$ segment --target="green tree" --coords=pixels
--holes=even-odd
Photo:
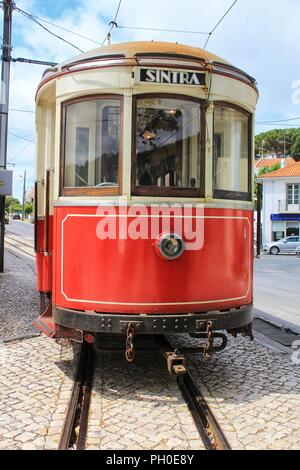
[[[33,210],[33,206],[32,204],[27,202],[25,205],[25,214],[32,214]]]
[[[296,128],[290,129],[276,129],[268,131],[264,133],[258,134],[255,139],[255,148],[256,154],[260,154],[267,153],[275,154],[279,156],[290,155],[297,161],[300,159],[300,129]]]
[[[11,213],[22,210],[21,204],[20,204],[19,200],[11,196],[7,196],[5,202],[5,210]]]
[[[269,167],[264,167],[260,169],[258,176],[260,177],[264,175],[272,172],[277,170],[281,168],[281,166],[280,164],[276,164]]]
[[[294,160],[298,162],[299,160],[300,162],[300,132],[299,135],[297,135],[292,146],[291,147],[291,153],[293,157]]]

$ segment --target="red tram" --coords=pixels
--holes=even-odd
[[[113,45],[96,49],[45,71],[36,95],[37,149],[36,172],[35,245],[39,291],[41,295],[41,314],[35,323],[47,336],[92,342],[100,333],[128,334],[129,328],[136,334],[188,333],[193,334],[226,330],[234,334],[242,331],[251,334],[253,291],[253,123],[258,94],[254,79],[224,60],[201,49],[177,44],[156,42],[134,42]]]

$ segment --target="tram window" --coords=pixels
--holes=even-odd
[[[181,195],[184,190],[198,193],[201,185],[200,177],[201,127],[201,105],[198,101],[158,97],[137,99],[136,112],[136,147],[135,151],[136,169],[134,176],[134,190],[136,194],[143,194],[147,195],[173,193]]]
[[[250,194],[249,182],[250,178],[249,162],[250,158],[249,144],[250,140],[250,114],[240,111],[224,105],[215,105],[214,114],[214,145],[213,158],[214,162],[213,169],[213,178],[215,197],[234,199],[250,199]]]
[[[116,188],[118,184],[119,151],[120,141],[120,102],[116,99],[91,99],[66,105],[65,130],[65,139],[64,188]]]

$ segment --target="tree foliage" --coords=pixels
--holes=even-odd
[[[260,169],[258,176],[260,177],[268,173],[270,173],[277,170],[281,168],[281,166],[280,164],[276,164],[269,167],[264,167]]]
[[[17,212],[22,210],[22,207],[18,199],[15,198],[11,196],[7,196],[5,202],[5,210],[9,212],[10,213]]]
[[[260,134],[256,136],[255,141],[255,146],[256,154],[260,154],[260,155],[264,153],[275,154],[279,156],[284,156],[284,146],[286,155],[291,155],[295,161],[300,161],[300,129],[296,128],[292,128],[290,129],[276,129],[265,132]]]

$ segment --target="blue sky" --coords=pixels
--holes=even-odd
[[[208,49],[246,71],[257,79],[260,93],[256,122],[300,116],[300,104],[292,103],[293,83],[300,79],[300,56],[299,52],[300,36],[299,20],[300,16],[300,0],[286,0],[282,2],[271,0],[239,0],[228,16],[216,31],[209,42]],[[122,0],[118,18],[118,25],[175,29],[185,29],[209,32],[231,4],[233,0],[184,0]],[[93,39],[101,43],[108,29],[108,23],[114,16],[119,0],[16,0],[17,7]],[[50,35],[18,12],[13,13],[13,57],[26,57],[60,62],[78,53],[75,49]],[[34,113],[24,113],[12,111],[9,118],[9,132],[8,161],[15,163],[14,172],[14,195],[20,199],[22,191],[22,174],[26,168],[28,176],[27,189],[32,185],[34,178]],[[43,70],[41,66],[18,64],[12,64],[11,83],[10,108],[34,111],[34,95]],[[136,40],[157,40],[176,41],[202,47],[206,38],[196,35],[118,29],[113,31],[112,42]],[[97,47],[95,44],[49,25],[45,25],[54,32],[59,34],[85,51]],[[261,132],[277,126],[267,125],[257,125],[257,132]],[[300,124],[300,119],[291,123]]]

